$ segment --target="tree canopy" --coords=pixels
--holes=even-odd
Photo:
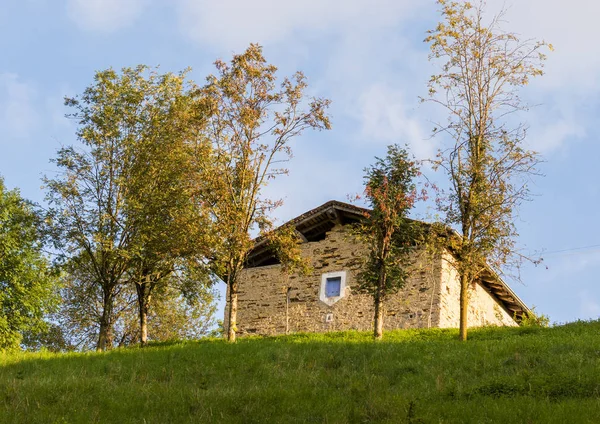
[[[96,73],[93,84],[87,88],[81,96],[67,99],[66,104],[74,111],[70,116],[77,120],[79,146],[69,146],[59,150],[56,162],[62,172],[54,178],[45,178],[50,206],[48,214],[56,247],[60,249],[80,287],[85,284],[100,288],[102,298],[99,318],[98,349],[104,350],[113,345],[114,304],[125,283],[135,285],[138,300],[141,341],[146,342],[148,312],[153,292],[157,285],[171,281],[172,275],[179,269],[179,275],[201,275],[180,272],[185,267],[198,262],[198,251],[203,249],[209,221],[204,219],[198,191],[197,164],[206,158],[201,149],[203,139],[198,134],[204,114],[203,108],[194,99],[195,87],[185,79],[185,72],[177,75],[171,73],[161,74],[144,66],[116,71],[110,69]],[[95,290],[82,291],[92,295]]]
[[[39,231],[40,226],[40,218],[31,204],[22,198],[17,190],[9,190],[5,187],[4,180],[0,177],[0,350],[18,348],[25,333],[33,334],[43,332],[46,328],[47,324],[44,318],[56,308],[58,301],[58,274],[52,268],[42,249],[41,235]]]
[[[415,161],[410,159],[408,151],[396,145],[388,147],[387,155],[383,158],[376,158],[375,164],[365,169],[365,197],[371,209],[366,220],[358,226],[359,237],[367,244],[368,255],[362,271],[358,275],[360,288],[373,296],[375,308],[374,321],[374,337],[381,340],[383,332],[383,311],[385,298],[403,287],[409,275],[410,255],[420,226],[408,219],[408,215],[421,194],[417,190],[415,178],[419,175],[419,169]]]

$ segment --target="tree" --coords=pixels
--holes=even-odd
[[[47,198],[50,205],[48,217],[55,245],[61,252],[61,259],[66,262],[68,268],[78,269],[87,277],[78,281],[95,286],[89,290],[95,291],[96,286],[101,292],[100,317],[97,350],[109,349],[113,343],[114,301],[129,265],[126,251],[131,229],[124,224],[123,207],[123,189],[119,182],[123,162],[121,158],[123,152],[117,142],[111,141],[96,146],[88,145],[91,149],[78,151],[73,147],[66,147],[59,150],[56,162],[59,167],[64,169],[62,176],[54,179],[45,179],[45,183],[49,190]]]
[[[203,182],[199,179],[198,164],[207,158],[210,147],[202,134],[206,121],[203,103],[194,84],[185,84],[185,73],[178,75],[169,74],[159,75],[152,73],[146,77],[137,70],[125,72],[124,76],[136,81],[132,88],[126,87],[137,99],[133,101],[135,121],[131,125],[135,128],[130,165],[127,169],[125,203],[127,220],[133,223],[134,230],[129,245],[131,256],[131,267],[128,275],[136,288],[140,329],[140,341],[143,346],[148,340],[148,314],[156,288],[174,281],[173,276],[178,270],[180,275],[191,275],[185,268],[201,266],[203,261],[197,261],[207,252],[208,238],[211,223],[202,206],[203,198]],[[207,273],[195,272],[197,289],[202,290],[202,285],[211,283]],[[156,293],[166,294],[170,291],[164,288]]]
[[[0,350],[19,348],[24,335],[31,338],[47,329],[46,315],[54,310],[58,302],[58,275],[52,268],[42,251],[41,235],[39,231],[40,219],[30,204],[22,198],[17,190],[7,190],[4,184],[4,180],[0,177]]]
[[[204,156],[197,155],[201,139],[195,138],[203,109],[193,101],[192,88],[185,83],[185,73],[160,75],[144,66],[125,68],[119,73],[111,69],[96,73],[94,84],[87,88],[81,97],[66,99],[66,104],[75,110],[70,116],[79,122],[77,136],[83,148],[66,147],[59,150],[56,162],[62,173],[54,179],[46,178],[50,208],[48,215],[55,243],[69,263],[68,269],[77,270],[74,276],[78,283],[93,285],[100,289],[102,298],[97,348],[102,351],[113,346],[114,305],[122,284],[135,284],[138,299],[141,341],[145,344],[147,319],[152,292],[157,284],[164,281],[173,273],[176,261],[197,251],[191,246],[202,246],[203,240],[195,237],[206,228],[198,207],[196,177],[190,174],[191,167]],[[96,288],[77,292],[94,296]]]
[[[216,225],[215,233],[220,241],[220,250],[213,255],[212,268],[226,281],[228,293],[227,339],[235,342],[236,332],[238,278],[248,254],[253,245],[251,232],[257,230],[263,235],[273,229],[269,213],[281,203],[264,198],[260,193],[269,180],[288,171],[276,166],[291,157],[290,141],[308,128],[329,129],[331,124],[325,113],[329,104],[329,100],[312,98],[306,106],[303,102],[307,83],[302,73],[298,72],[291,78],[285,78],[277,88],[276,67],[267,63],[260,46],[252,44],[243,54],[235,55],[230,64],[220,61],[216,61],[217,76],[210,76],[203,92],[210,105],[210,119],[207,136],[213,144],[211,167],[205,174],[211,193],[206,199]]]
[[[59,310],[52,317],[52,321],[58,323],[69,350],[83,350],[98,349],[98,342],[104,316],[106,314],[105,295],[106,288],[97,283],[96,276],[91,264],[84,261],[85,254],[83,258],[72,258],[63,265],[64,276],[61,291],[61,304]],[[118,284],[114,289],[111,296],[110,313],[110,334],[105,349],[124,345],[123,340],[130,340],[139,333],[134,330],[140,326],[136,316],[136,295],[132,285],[124,284]],[[134,317],[133,321],[139,325],[134,328],[126,327],[122,325],[123,320],[132,321],[131,315]]]
[[[196,287],[183,285],[187,280],[178,278],[173,281],[156,286],[152,306],[148,312],[148,339],[155,341],[177,340],[198,338],[209,333],[215,322],[216,305],[214,301],[215,294],[212,289],[204,285]],[[62,292],[62,304],[60,310],[51,317],[60,327],[62,337],[65,341],[60,350],[76,349],[81,350],[93,349],[97,344],[102,301],[102,294],[99,287],[80,280],[85,277],[73,278],[79,270],[68,273]],[[118,287],[113,306],[113,345],[120,347],[132,345],[139,342],[141,329],[139,323],[137,292],[134,284],[123,284]],[[53,349],[56,344],[50,345]]]
[[[359,287],[373,296],[374,302],[374,339],[381,339],[383,334],[383,313],[386,296],[394,293],[404,286],[408,276],[407,268],[410,264],[410,254],[415,243],[418,226],[407,217],[419,196],[414,180],[420,173],[415,161],[410,160],[406,150],[395,145],[389,146],[386,158],[376,158],[376,163],[365,170],[365,194],[371,209],[366,220],[358,226],[359,237],[365,241],[370,251],[363,269],[358,275]]]
[[[440,151],[435,164],[443,169],[449,177],[450,185],[448,196],[439,203],[449,225],[460,231],[460,237],[451,238],[451,249],[455,252],[460,280],[460,340],[467,340],[468,291],[486,269],[486,262],[498,271],[518,258],[514,241],[518,235],[514,222],[520,204],[529,197],[528,180],[537,173],[538,154],[525,148],[526,126],[514,122],[513,114],[526,108],[518,96],[518,90],[527,84],[531,78],[542,75],[542,67],[545,57],[541,52],[544,47],[552,49],[551,45],[530,40],[522,41],[514,34],[501,30],[503,12],[495,16],[486,24],[484,18],[484,1],[474,6],[467,2],[438,0],[441,10],[442,20],[426,39],[431,48],[430,61],[442,62],[441,73],[432,76],[429,83],[430,99],[448,111],[448,121],[434,129],[434,133],[445,133],[448,146]]]

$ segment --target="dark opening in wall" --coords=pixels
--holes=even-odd
[[[280,264],[281,262],[277,257],[273,256],[266,259],[259,264],[254,266],[263,266]]]

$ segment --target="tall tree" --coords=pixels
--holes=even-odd
[[[19,348],[24,334],[34,335],[43,331],[48,324],[44,319],[58,304],[58,275],[52,269],[42,250],[41,235],[38,230],[41,226],[39,217],[31,205],[22,198],[17,190],[7,190],[1,177],[0,180],[0,350]]]
[[[467,340],[468,290],[480,277],[486,266],[486,262],[499,271],[516,257],[515,239],[518,235],[514,222],[520,204],[529,197],[528,180],[537,173],[538,155],[525,147],[526,126],[516,123],[512,114],[525,108],[518,95],[519,89],[527,84],[531,78],[542,75],[542,67],[545,57],[541,51],[552,46],[544,42],[522,41],[514,34],[501,29],[503,11],[486,22],[484,15],[485,1],[475,5],[465,2],[438,0],[441,11],[442,20],[426,39],[431,48],[430,60],[441,65],[441,72],[431,77],[429,84],[430,99],[448,111],[448,121],[434,129],[434,133],[446,134],[447,147],[440,151],[436,163],[448,175],[450,183],[449,195],[440,204],[448,224],[460,231],[461,237],[452,239],[460,280],[460,340]]]
[[[160,75],[144,66],[125,68],[119,73],[111,69],[97,73],[91,86],[86,89],[81,97],[67,99],[66,104],[75,110],[71,115],[79,124],[77,136],[83,148],[67,147],[59,150],[56,162],[62,172],[55,179],[45,178],[51,208],[49,212],[55,243],[70,262],[70,268],[78,268],[79,283],[96,285],[103,292],[97,348],[103,350],[113,346],[114,303],[122,284],[135,284],[138,300],[142,342],[145,343],[147,316],[153,289],[174,271],[174,261],[190,249],[192,239],[204,226],[196,213],[199,203],[194,183],[198,179],[188,175],[192,163],[198,162],[196,134],[202,108],[192,102],[192,87],[185,84],[185,73]],[[202,240],[197,240],[197,245],[202,246]]]
[[[359,237],[367,244],[369,253],[365,265],[359,275],[360,289],[370,293],[374,300],[374,339],[381,339],[383,335],[383,319],[384,303],[387,296],[396,292],[405,285],[408,275],[407,270],[410,264],[410,254],[413,250],[419,226],[407,218],[409,213],[420,196],[414,180],[419,174],[419,170],[414,160],[410,159],[407,151],[397,146],[389,146],[386,158],[376,158],[375,164],[365,170],[365,195],[371,209],[366,220],[358,226]]]
[[[210,147],[203,135],[206,113],[201,96],[195,86],[185,83],[185,74],[143,75],[136,70],[132,77],[137,80],[132,90],[137,98],[134,127],[136,131],[132,145],[131,162],[128,168],[125,183],[127,187],[125,198],[127,219],[135,228],[130,241],[131,265],[129,276],[136,288],[140,329],[140,340],[143,346],[147,341],[148,327],[148,313],[155,290],[159,286],[171,283],[177,269],[202,264],[197,260],[206,250],[211,223],[203,207],[203,182],[199,180],[198,163],[208,158]],[[206,273],[197,272],[193,275],[203,277],[198,283],[211,283]],[[157,293],[170,293],[164,288]]]
[[[50,205],[48,220],[52,229],[55,245],[61,252],[62,259],[68,262],[68,268],[76,269],[86,277],[79,280],[97,287],[101,292],[100,317],[97,350],[109,349],[113,345],[114,304],[119,288],[129,267],[129,256],[127,250],[132,228],[126,225],[124,214],[124,189],[120,181],[125,161],[123,147],[119,138],[117,125],[113,128],[110,122],[97,120],[98,130],[93,131],[88,127],[84,127],[78,131],[79,138],[87,149],[79,150],[71,146],[60,149],[56,162],[62,173],[54,179],[45,178],[45,183],[48,189],[47,199]]]
[[[288,171],[277,166],[291,157],[290,141],[308,128],[330,129],[330,121],[325,113],[330,101],[313,97],[306,103],[304,92],[307,86],[304,75],[299,72],[277,84],[276,67],[267,63],[263,56],[261,47],[253,44],[242,54],[234,56],[230,64],[220,61],[216,61],[217,75],[209,77],[203,91],[210,104],[211,114],[208,136],[213,144],[212,167],[206,175],[212,194],[208,200],[218,227],[215,232],[221,241],[221,249],[214,257],[213,265],[218,275],[223,276],[227,285],[228,301],[227,339],[235,342],[237,312],[238,278],[248,253],[253,245],[251,232],[257,230],[262,234],[272,229],[272,223],[268,214],[281,203],[264,198],[261,192],[270,179]]]

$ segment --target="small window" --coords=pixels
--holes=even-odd
[[[321,275],[321,283],[319,293],[319,300],[330,306],[345,297],[347,291],[346,282],[346,271],[337,271],[335,272],[329,272]]]
[[[326,285],[325,289],[326,297],[339,297],[341,292],[341,277],[337,276],[339,277],[330,277],[326,279]]]

